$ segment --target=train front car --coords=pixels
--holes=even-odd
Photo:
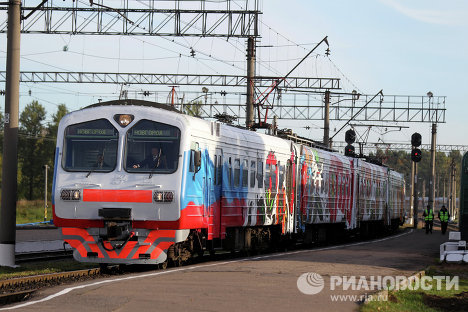
[[[53,203],[55,225],[61,229],[64,240],[74,248],[74,257],[77,261],[110,264],[155,264],[164,262],[167,257],[167,251],[174,243],[186,240],[189,230],[180,230],[178,226],[180,215],[180,191],[183,162],[182,158],[184,142],[184,116],[178,113],[146,106],[150,103],[141,101],[126,102],[139,105],[114,105],[122,102],[110,102],[92,106],[66,115],[59,124],[55,161]]]

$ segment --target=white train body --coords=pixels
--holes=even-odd
[[[272,235],[288,236],[301,235],[313,228],[328,226],[337,226],[346,230],[357,230],[365,224],[395,225],[402,221],[404,204],[404,181],[401,175],[384,167],[288,140],[189,116],[142,101],[130,100],[104,103],[70,113],[62,119],[58,131],[54,180],[54,223],[61,228],[65,240],[75,248],[74,257],[80,261],[107,263],[161,263],[168,259],[182,259],[186,253],[202,250],[208,246],[214,247],[216,242],[225,247],[248,248]],[[150,165],[151,154],[155,163]]]

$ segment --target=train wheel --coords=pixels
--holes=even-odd
[[[100,272],[103,274],[108,274],[110,273],[109,264],[105,263],[99,263]]]
[[[159,269],[163,270],[167,269],[168,264],[167,260],[162,263],[158,264]]]

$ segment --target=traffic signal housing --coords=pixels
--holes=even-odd
[[[354,157],[355,153],[355,149],[353,145],[349,144],[345,147],[345,156],[347,156]]]
[[[422,153],[420,149],[416,148],[414,148],[413,150],[412,148],[411,157],[412,161],[416,162],[420,162],[421,161]]]
[[[356,134],[354,130],[350,129],[351,130],[346,131],[345,135],[345,139],[346,143],[351,144],[353,144],[354,143],[356,138]]]
[[[416,132],[417,133],[414,133],[411,137],[411,142],[412,146],[417,147],[419,147],[421,145],[422,139],[421,134],[420,134]]]

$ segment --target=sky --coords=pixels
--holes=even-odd
[[[361,93],[372,95],[383,89],[384,95],[403,95],[424,96],[430,91],[436,96],[446,96],[446,122],[438,125],[437,144],[468,145],[465,135],[468,131],[466,99],[467,95],[468,44],[468,2],[459,0],[332,0],[328,1],[304,0],[263,0],[260,7],[262,11],[260,30],[261,37],[258,41],[256,71],[258,75],[284,75],[323,38],[327,35],[331,54],[326,56],[321,46],[291,76],[330,77],[341,79],[342,93],[356,90]],[[48,35],[23,34],[21,40],[21,71],[61,71],[220,74],[246,75],[245,55],[246,39],[225,39],[182,37]],[[20,109],[35,99],[47,109],[49,122],[58,104],[65,103],[71,111],[99,101],[118,98],[123,87],[129,91],[129,97],[142,97],[142,91],[150,90],[157,101],[165,101],[169,92],[169,86],[130,86],[94,84],[44,84],[22,83],[20,87]],[[411,134],[416,131],[421,133],[425,144],[430,144],[431,123],[399,123],[404,129],[387,133],[381,128],[371,128],[368,142],[379,141],[409,143]],[[301,135],[320,141],[323,135],[323,121],[300,122],[280,120],[280,128],[290,127]],[[210,88],[212,101],[234,101],[246,103],[241,94],[231,94],[230,100],[219,97],[220,88]],[[178,95],[187,101],[196,97],[201,87],[178,87]],[[6,34],[0,34],[0,70],[4,72],[6,59]],[[331,121],[332,135],[334,129],[340,128],[343,122]],[[119,7],[122,1],[104,1],[110,6]],[[323,102],[323,96],[316,94],[311,97],[317,103]],[[210,5],[224,7],[226,2],[213,1]],[[0,23],[6,19],[5,11],[0,11]],[[233,1],[233,5],[242,6],[246,1]],[[196,57],[190,57],[190,47],[196,51]],[[364,135],[365,128],[357,128],[360,135]],[[0,89],[5,89],[4,84],[0,82]],[[1,105],[4,110],[4,96]],[[244,90],[232,90],[240,93]]]
[[[291,0],[286,7],[283,1],[268,1],[268,6],[264,4],[265,19],[288,35],[300,40],[328,35],[333,60],[348,78],[365,93],[372,94],[381,89],[387,94],[410,95],[425,95],[430,91],[435,95],[446,96],[446,123],[438,126],[438,144],[467,144],[467,118],[468,108],[466,104],[468,78],[466,74],[468,65],[468,1],[407,0],[351,1],[303,1]],[[430,144],[430,124],[420,125],[409,124],[411,128],[405,131],[407,139],[415,130],[421,132],[424,143]],[[404,140],[405,135],[393,134],[398,141]]]

